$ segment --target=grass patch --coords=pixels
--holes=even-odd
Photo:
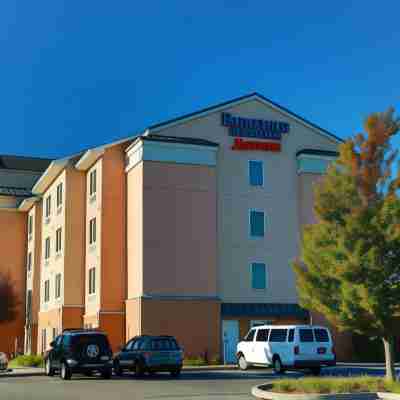
[[[381,378],[370,377],[364,376],[366,377],[344,378],[312,378],[290,379],[285,379],[273,381],[271,391],[282,393],[319,393],[323,394],[340,393],[382,392],[387,392],[400,393],[400,382],[389,383]]]
[[[183,362],[183,365],[186,366],[203,366],[208,365],[205,359],[201,357],[193,357],[191,358],[185,358]]]
[[[24,367],[42,367],[44,366],[44,362],[42,357],[37,355],[22,355],[17,357],[12,360],[8,363],[9,368]]]

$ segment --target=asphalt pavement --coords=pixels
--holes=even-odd
[[[138,400],[170,400],[174,399],[201,400],[213,400],[220,399],[245,400],[254,399],[250,393],[252,387],[277,378],[270,369],[257,369],[246,371],[231,370],[211,371],[193,371],[183,372],[180,378],[172,378],[167,374],[158,374],[137,379],[132,373],[120,378],[114,377],[110,380],[103,380],[97,377],[90,378],[78,375],[74,376],[71,381],[63,381],[58,377],[49,378],[44,376],[26,377],[1,377],[0,382],[0,400],[92,400],[117,400],[121,399]],[[361,366],[355,365],[351,367],[341,366],[324,370],[324,375],[345,376],[370,374],[368,375],[384,375],[383,366]],[[287,372],[284,377],[298,378],[304,375],[298,372]]]

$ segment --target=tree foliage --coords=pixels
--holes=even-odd
[[[14,286],[9,276],[4,274],[0,274],[0,323],[13,321],[16,317],[17,313],[17,308],[19,303],[14,289]]]
[[[317,224],[304,226],[301,261],[295,263],[294,267],[297,278],[301,305],[309,309],[322,313],[336,326],[341,330],[349,330],[362,334],[382,337],[386,346],[392,347],[393,337],[399,332],[400,302],[400,203],[398,192],[400,185],[400,174],[394,175],[393,170],[394,163],[397,159],[397,151],[392,148],[391,139],[399,130],[400,124],[395,118],[393,108],[383,113],[376,113],[369,116],[364,125],[365,133],[359,134],[341,145],[338,160],[329,167],[326,175],[315,188],[315,201],[314,210],[317,220]],[[386,372],[390,380],[393,376],[393,365]]]

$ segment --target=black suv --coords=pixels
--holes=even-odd
[[[114,358],[114,368],[115,374],[121,376],[125,370],[130,370],[135,372],[137,376],[143,376],[145,372],[151,373],[160,372],[170,372],[172,376],[179,376],[182,368],[183,356],[183,352],[179,346],[175,338],[171,336],[138,336],[129,341]]]
[[[60,371],[60,375],[62,379],[66,380],[70,379],[73,373],[83,373],[89,376],[95,371],[100,372],[103,379],[109,379],[112,374],[112,351],[106,334],[100,331],[92,330],[75,329],[73,330],[66,330],[52,342],[50,343],[51,349],[45,355],[45,371],[48,376],[53,376],[57,370]]]

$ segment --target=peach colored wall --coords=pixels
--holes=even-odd
[[[143,169],[143,179],[144,185],[143,196],[143,233],[144,237],[143,274],[143,293],[148,294],[158,294],[204,296],[217,296],[217,220],[216,171],[214,167],[177,164],[145,161]]]
[[[85,205],[86,193],[85,174],[69,167],[66,171],[66,184],[65,191],[66,213],[65,240],[65,258],[64,281],[64,305],[80,306],[84,306],[85,280],[84,270],[85,268]]]
[[[102,287],[101,298],[101,310],[106,311],[119,312],[124,311],[126,294],[126,188],[125,159],[125,152],[126,144],[106,148],[103,158],[102,203],[102,227],[101,234],[102,238],[101,259],[102,263],[101,272]]]
[[[142,299],[142,334],[157,335],[163,334],[175,336],[182,347],[184,347],[185,357],[202,356],[207,352],[209,358],[219,355],[220,347],[220,303],[216,301],[200,300],[202,301],[190,300],[166,300]]]
[[[41,235],[42,227],[42,201],[40,200],[33,206],[34,212],[34,258],[33,262],[34,264],[32,272],[33,272],[32,300],[32,306],[33,320],[37,325],[38,319],[38,315],[40,308],[40,283],[41,261],[41,248],[42,233]],[[36,344],[32,343],[32,349],[36,349]]]
[[[62,308],[54,308],[48,311],[41,311],[39,314],[38,330],[37,339],[37,353],[40,354],[45,350],[49,348],[49,344],[53,339],[53,329],[55,329],[57,334],[59,334],[63,328],[62,323]],[[42,348],[42,331],[46,328],[46,342],[45,349]]]
[[[133,337],[141,334],[141,300],[138,298],[134,299],[130,299],[126,301],[126,306],[125,310],[126,314],[126,321],[125,325],[126,333],[125,332],[126,341]]]
[[[143,291],[143,230],[143,163],[139,163],[127,173],[127,234],[127,298],[131,299],[136,297],[142,295]]]
[[[8,275],[13,283],[16,296],[19,303],[17,317],[13,322],[7,323],[0,323],[0,351],[9,352],[14,351],[15,343],[15,339],[17,339],[19,349],[22,350],[24,346],[25,303],[26,271],[26,248],[27,226],[27,218],[26,213],[22,213],[15,211],[0,211],[0,272]]]

